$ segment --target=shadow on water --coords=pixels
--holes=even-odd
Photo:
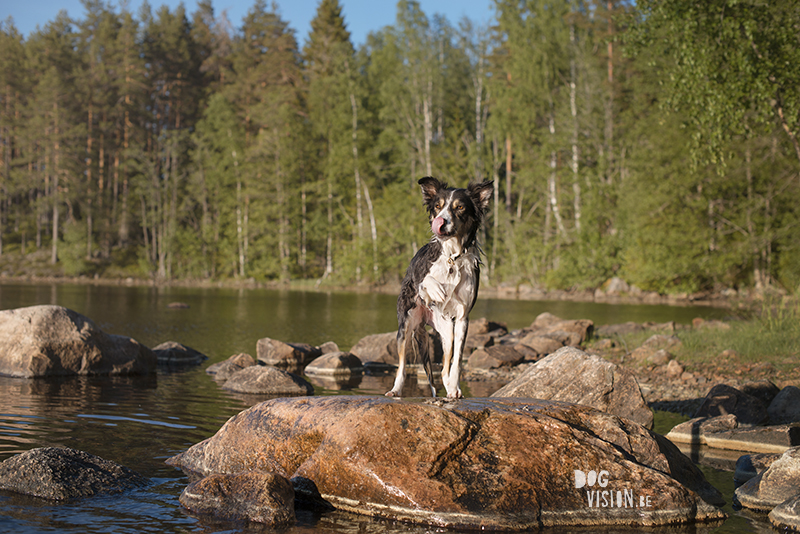
[[[261,336],[317,344],[332,340],[345,349],[365,335],[394,329],[394,297],[387,295],[318,294],[271,291],[203,290],[73,286],[0,285],[0,309],[52,303],[69,307],[89,317],[108,332],[129,335],[150,346],[171,339],[196,348],[210,357],[204,365],[186,369],[166,369],[148,377],[78,377],[32,380],[0,377],[0,460],[36,447],[61,446],[82,450],[127,466],[150,478],[152,485],[120,495],[96,497],[57,503],[0,491],[0,532],[132,533],[237,532],[334,533],[437,532],[441,529],[390,522],[336,511],[322,514],[299,509],[296,526],[278,531],[251,524],[220,523],[191,515],[180,506],[178,498],[188,481],[184,473],[164,464],[164,460],[213,435],[232,416],[266,397],[240,396],[224,390],[203,370],[237,352],[255,353],[255,343]],[[675,320],[678,312],[684,323],[711,310],[661,307],[624,307],[605,305],[582,311],[580,303],[558,303],[575,307],[549,307],[548,303],[481,300],[475,315],[507,322],[511,329],[528,325],[544,310],[568,318],[589,317],[599,323],[610,322]],[[317,395],[359,394],[380,395],[392,387],[393,372],[356,375],[343,383],[313,377]],[[766,524],[736,513],[723,526],[645,529],[654,533],[723,532],[762,532]],[[465,396],[486,397],[503,385],[499,382],[472,382],[461,384]],[[732,496],[732,472],[717,470],[706,474],[728,499]],[[405,395],[426,395],[427,387],[410,375]],[[642,529],[576,529],[545,530],[549,532],[642,532]],[[166,308],[171,301],[185,301],[190,308],[175,310]]]

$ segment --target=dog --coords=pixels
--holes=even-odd
[[[413,350],[420,358],[426,373],[432,396],[437,397],[432,374],[432,364],[425,328],[428,324],[440,335],[443,352],[442,378],[448,398],[455,399],[463,397],[459,385],[460,365],[468,328],[468,317],[477,297],[480,275],[480,250],[477,240],[477,234],[493,192],[493,182],[472,183],[466,188],[452,188],[433,177],[425,177],[419,180],[433,235],[430,241],[417,251],[410,263],[402,283],[397,303],[398,328],[397,341],[399,364],[393,387],[385,396],[400,397],[404,383],[406,359],[409,350]]]

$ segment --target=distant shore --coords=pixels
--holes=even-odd
[[[480,297],[514,300],[588,302],[611,304],[636,304],[682,306],[700,306],[726,308],[740,307],[744,302],[750,302],[759,298],[756,290],[727,290],[723,293],[702,292],[690,294],[686,293],[665,295],[653,292],[634,291],[630,292],[608,292],[601,290],[550,290],[524,284],[516,285],[502,284],[493,286],[483,282],[480,289]],[[110,286],[205,288],[294,290],[299,291],[397,294],[400,282],[377,285],[341,285],[311,280],[284,282],[259,282],[254,279],[236,280],[181,279],[161,281],[155,279],[125,278],[47,276],[0,276],[0,284],[64,284]]]

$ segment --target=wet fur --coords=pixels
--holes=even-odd
[[[468,327],[468,317],[477,297],[480,274],[480,251],[476,238],[492,193],[493,182],[489,181],[470,185],[466,188],[451,188],[431,176],[419,180],[433,234],[431,241],[419,249],[411,261],[401,285],[397,304],[398,326],[397,336],[399,365],[393,388],[386,395],[400,397],[404,383],[406,358],[410,350],[416,353],[426,372],[432,396],[436,396],[425,328],[426,324],[432,326],[440,336],[443,350],[442,377],[448,398],[461,398],[462,394],[459,387],[460,364]]]

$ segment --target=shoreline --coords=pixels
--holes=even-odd
[[[688,307],[741,308],[747,303],[762,299],[763,295],[753,290],[727,290],[723,293],[702,292],[691,294],[686,293],[667,295],[637,290],[626,293],[597,290],[549,290],[524,284],[514,286],[507,284],[492,286],[485,283],[481,286],[479,296],[503,300],[544,301],[560,301],[636,305],[662,305]],[[398,294],[400,287],[399,282],[379,285],[338,285],[321,283],[317,281],[259,282],[251,278],[246,280],[219,280],[189,279],[162,281],[136,278],[120,278],[48,276],[0,276],[0,284],[44,284],[176,288],[261,289],[317,292],[322,293],[336,292]]]

